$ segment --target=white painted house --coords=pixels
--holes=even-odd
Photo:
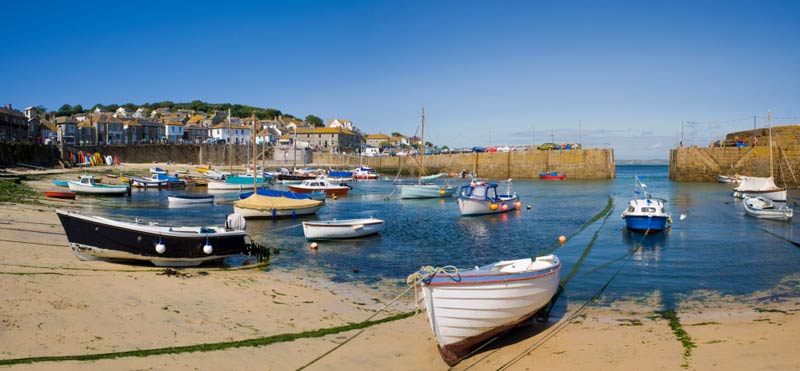
[[[251,140],[250,134],[252,129],[249,126],[224,123],[219,123],[219,124],[212,126],[209,131],[209,137],[217,140],[221,140],[226,143],[241,144],[249,144]]]
[[[171,143],[179,143],[183,141],[184,130],[184,126],[182,122],[178,121],[168,121],[164,123],[164,128],[165,126],[167,140]]]
[[[336,119],[332,119],[334,120],[329,120],[328,123],[327,127],[332,128],[342,128],[353,131],[354,129],[352,122],[348,120]]]

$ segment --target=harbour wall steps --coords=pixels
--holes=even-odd
[[[695,146],[683,147],[670,150],[669,161],[669,178],[676,181],[695,182],[716,182],[717,175],[743,175],[763,177],[769,176],[771,165],[776,184],[795,187],[800,186],[800,125],[772,127],[772,166],[770,163],[769,130],[762,128],[728,134],[725,141],[729,146],[719,146],[699,147]],[[746,140],[747,146],[737,147],[730,144]]]

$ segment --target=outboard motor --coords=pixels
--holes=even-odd
[[[246,222],[245,218],[241,215],[236,213],[231,213],[233,214],[228,214],[226,219],[225,228],[231,230],[245,230],[246,226]]]

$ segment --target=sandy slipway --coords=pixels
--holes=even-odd
[[[361,324],[405,290],[401,285],[380,285],[380,289],[354,284],[333,283],[315,273],[264,269],[226,269],[213,266],[179,270],[180,275],[168,275],[153,266],[80,261],[71,253],[54,209],[79,205],[70,201],[44,201],[37,205],[0,203],[0,285],[5,297],[0,303],[0,362],[15,370],[194,369],[242,369],[293,370],[305,365],[362,331],[357,337],[309,366],[310,370],[344,369],[435,370],[448,369],[439,355],[425,316],[406,314],[413,310],[412,297],[407,294],[372,320],[388,322]],[[662,312],[656,291],[646,301],[605,301],[601,295],[594,303],[562,303],[563,308],[547,322],[516,329],[454,367],[458,369],[484,370],[569,369],[660,369],[794,369],[800,361],[795,349],[800,299],[778,295],[783,287],[748,297],[704,298],[702,304],[688,299],[677,304],[672,317]],[[146,350],[173,349],[169,352],[147,354]],[[42,190],[50,180],[32,183]],[[797,285],[797,276],[781,285]],[[83,361],[60,357],[88,356]],[[54,357],[46,362],[36,357]],[[103,353],[119,356],[95,357]]]

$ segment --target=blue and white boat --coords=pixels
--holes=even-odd
[[[70,186],[69,185],[69,181],[65,180],[53,179],[52,181],[55,186],[66,187]]]
[[[653,233],[663,231],[671,221],[671,216],[666,210],[663,200],[651,198],[651,195],[645,191],[646,185],[642,183],[641,178],[637,175],[635,179],[634,199],[631,200],[627,209],[622,213],[621,217],[625,220],[627,228],[633,231],[647,233]]]
[[[521,208],[522,204],[517,194],[511,191],[511,178],[507,182],[508,185],[506,194],[499,194],[497,190],[498,184],[479,181],[474,181],[467,185],[463,186],[458,194],[458,204],[460,212],[462,216],[472,216],[502,213]]]

